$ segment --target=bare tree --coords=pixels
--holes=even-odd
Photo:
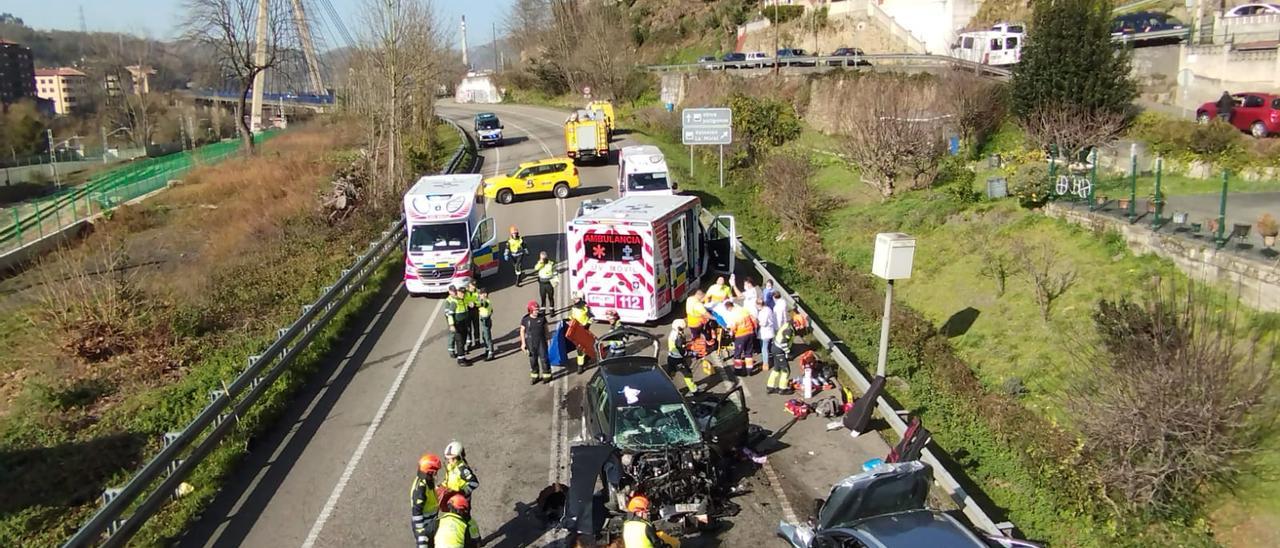
[[[352,59],[354,76],[351,84],[352,106],[364,121],[372,154],[374,187],[369,194],[377,208],[383,199],[400,194],[406,182],[410,167],[406,160],[413,155],[432,155],[434,146],[434,97],[444,69],[445,49],[441,43],[440,24],[435,20],[430,0],[368,0],[365,11],[366,18],[360,44]]]
[[[1032,283],[1035,299],[1040,309],[1043,320],[1049,322],[1053,302],[1073,286],[1077,278],[1077,271],[1062,261],[1061,255],[1055,246],[1048,242],[1041,242],[1030,244],[1019,242],[1014,248],[1020,262],[1021,272]]]
[[[980,275],[994,281],[997,289],[997,298],[1005,294],[1008,278],[1015,273],[1015,264],[1014,257],[1004,249],[985,247],[982,252],[982,265],[980,269]]]
[[[1127,510],[1164,512],[1191,506],[1213,483],[1230,483],[1243,470],[1276,419],[1275,401],[1268,396],[1272,387],[1271,365],[1275,358],[1275,332],[1259,326],[1246,328],[1237,323],[1237,314],[1222,311],[1224,303],[1190,286],[1182,290],[1157,280],[1138,300],[1101,301],[1093,315],[1099,342],[1074,345],[1082,349],[1076,359],[1088,372],[1081,383],[1068,390],[1068,405],[1085,440],[1085,448],[1101,465],[1096,468],[1110,495],[1122,501],[1118,505]]]
[[[942,129],[948,117],[938,105],[936,84],[928,81],[894,75],[869,75],[847,83],[840,91],[847,103],[858,107],[842,109],[835,130],[846,137],[843,144],[846,151],[861,168],[863,181],[875,188],[887,199],[903,188],[914,189],[928,187],[935,179],[939,160],[946,152]]]
[[[602,96],[615,100],[626,98],[628,82],[636,71],[636,51],[629,36],[619,32],[619,22],[626,20],[626,14],[617,4],[601,2],[592,4],[581,10],[579,28],[582,34],[576,41],[580,44],[576,66],[585,81],[591,83]]]
[[[551,20],[550,13],[549,0],[515,0],[506,18],[506,28],[508,35],[523,58],[532,57],[539,54],[543,38],[548,29]]]
[[[290,51],[298,51],[297,30],[294,26],[287,2],[283,0],[186,0],[187,16],[184,26],[186,38],[209,49],[216,56],[213,60],[219,67],[223,76],[237,82],[240,93],[236,111],[240,136],[245,150],[252,153],[254,147],[251,128],[246,116],[249,99],[255,80],[262,73],[281,64]]]
[[[961,137],[976,151],[984,140],[998,129],[999,125],[1004,118],[1006,105],[1004,85],[960,71],[951,71],[943,80],[941,84],[946,91],[942,96],[944,105]]]
[[[1055,149],[1059,157],[1064,157],[1071,161],[1078,161],[1088,149],[1102,145],[1118,137],[1126,128],[1127,120],[1124,114],[1100,110],[1092,110],[1073,105],[1062,104],[1044,107],[1030,113],[1023,122],[1024,129],[1031,140],[1043,149]]]

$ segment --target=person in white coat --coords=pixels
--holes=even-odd
[[[775,329],[779,328],[784,322],[789,322],[790,320],[788,312],[788,307],[785,299],[781,292],[775,289],[773,295],[774,301],[773,308],[775,323]]]
[[[758,298],[756,302],[758,330],[757,336],[761,346],[762,363],[766,364],[766,368],[770,364],[769,357],[770,348],[776,332],[777,326],[774,311],[764,306],[763,298]]]

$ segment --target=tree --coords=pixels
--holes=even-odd
[[[1063,263],[1060,252],[1054,245],[1048,242],[1040,242],[1036,244],[1028,244],[1020,242],[1016,246],[1015,252],[1021,264],[1021,272],[1032,283],[1035,299],[1041,311],[1042,319],[1047,323],[1050,319],[1053,302],[1074,285],[1078,275],[1075,269]]]
[[[945,108],[952,116],[952,120],[961,137],[972,151],[978,151],[989,136],[997,130],[1006,114],[1006,85],[960,71],[951,71],[943,80],[942,85],[947,91],[942,97]]]
[[[1272,392],[1271,364],[1275,358],[1275,333],[1262,326],[1243,328],[1234,313],[1221,311],[1225,304],[1189,286],[1182,290],[1157,280],[1136,299],[1124,298],[1099,302],[1093,316],[1099,342],[1079,345],[1083,350],[1076,358],[1089,373],[1068,392],[1068,405],[1085,440],[1085,450],[1100,464],[1096,468],[1109,492],[1126,509],[1162,513],[1186,508],[1206,493],[1205,487],[1214,483],[1230,483],[1244,468],[1277,417]]]
[[[1021,122],[1028,139],[1044,150],[1053,150],[1058,158],[1066,158],[1069,162],[1084,161],[1089,150],[1119,137],[1126,128],[1127,118],[1124,113],[1090,109],[1069,103],[1041,105],[1029,113]]]
[[[187,18],[184,24],[186,38],[207,48],[213,55],[212,61],[218,65],[222,75],[234,81],[238,86],[240,97],[236,104],[237,124],[244,149],[251,153],[254,148],[252,130],[246,117],[249,99],[255,80],[262,73],[281,64],[289,51],[298,51],[298,40],[286,0],[186,0]],[[260,1],[265,9],[260,12]]]
[[[1033,19],[1020,61],[1014,70],[1012,84],[1012,104],[1014,113],[1024,122],[1041,109],[1069,105],[1086,114],[1122,114],[1128,112],[1131,101],[1137,96],[1137,87],[1130,77],[1130,56],[1127,50],[1117,49],[1111,40],[1112,2],[1108,0],[1036,0]]]
[[[949,116],[937,101],[938,89],[933,80],[895,75],[868,75],[848,82],[840,91],[845,98],[844,104],[857,106],[840,110],[836,131],[845,136],[844,148],[862,170],[862,180],[879,191],[884,198],[891,197],[903,188],[916,189],[928,187],[935,179],[941,158],[946,154],[946,145],[941,128]]]

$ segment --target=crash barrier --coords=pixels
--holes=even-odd
[[[1015,526],[1010,522],[995,522],[963,488],[932,450],[927,447],[922,450],[920,460],[932,466],[935,483],[944,489],[973,525],[988,534],[1007,538]],[[825,331],[817,321],[809,322],[813,335],[832,358],[864,394],[870,389],[871,381],[840,348],[841,341]],[[812,314],[803,307],[798,294],[788,290],[782,282],[770,273],[765,262],[744,244],[740,244],[741,253],[749,260],[763,280],[773,281],[774,286],[791,297],[795,307],[813,318]],[[909,427],[903,417],[910,413],[905,410],[896,409],[885,397],[877,397],[876,406],[881,416],[901,438]]]
[[[313,304],[303,305],[300,316],[289,326],[279,329],[277,338],[261,354],[248,357],[246,369],[233,380],[208,394],[209,403],[183,430],[164,434],[162,440],[163,448],[121,488],[106,489],[101,498],[103,506],[64,544],[64,548],[94,546],[124,546],[146,521],[158,512],[166,502],[178,496],[181,484],[237,424],[237,418],[253,407],[272,384],[296,359],[370,277],[380,264],[397,250],[404,237],[404,221],[402,217],[390,225],[356,260]],[[445,173],[474,171],[477,156],[468,152],[474,146],[469,136],[457,125],[449,122],[463,139],[444,169]]]
[[[142,160],[112,170],[93,178],[87,183],[32,202],[8,208],[8,212],[0,213],[0,223],[5,223],[0,230],[0,252],[25,246],[61,232],[65,228],[114,208],[136,198],[165,187],[170,180],[183,174],[195,165],[216,163],[237,152],[240,146],[239,141],[222,141],[188,151]],[[274,136],[274,131],[255,137],[260,142]]]
[[[795,65],[813,65],[820,69],[837,68],[841,66],[858,69],[873,69],[888,66],[899,68],[913,68],[946,67],[969,71],[990,77],[1007,78],[1011,76],[1011,70],[943,55],[925,54],[867,54],[854,56],[823,56],[793,57],[780,61],[781,68],[789,68]],[[645,66],[645,70],[659,72],[733,69],[744,68],[773,68],[774,58],[751,61],[712,61],[695,63]],[[863,66],[862,62],[871,63]]]

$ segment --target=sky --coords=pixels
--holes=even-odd
[[[84,12],[85,25],[89,31],[125,32],[160,39],[170,38],[174,36],[181,21],[185,0],[0,0],[0,13],[8,12],[24,20],[27,26],[38,29],[80,30],[80,9]],[[451,37],[450,41],[457,47],[459,22],[462,15],[467,17],[469,45],[473,47],[491,41],[492,24],[496,24],[500,35],[511,0],[432,0],[438,15]],[[354,35],[364,20],[360,13],[367,0],[329,0],[348,30]],[[337,45],[340,38],[326,27],[312,33],[331,47]],[[323,12],[320,0],[304,0],[312,19]]]

